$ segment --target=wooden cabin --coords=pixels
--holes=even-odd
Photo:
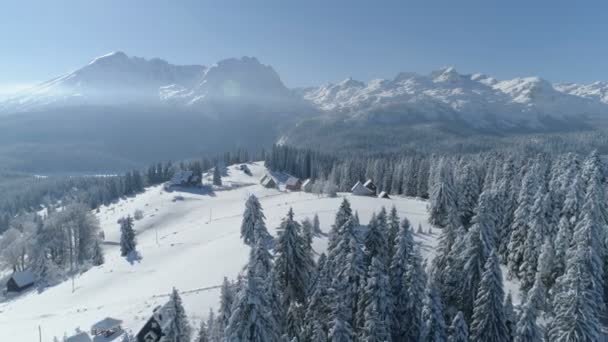
[[[92,342],[92,340],[87,332],[81,332],[66,338],[64,341],[67,342]]]
[[[195,175],[193,171],[189,170],[182,170],[176,172],[171,179],[168,184],[170,186],[195,186],[201,184],[201,179],[200,175]]]
[[[123,331],[121,326],[122,322],[121,320],[109,317],[107,317],[102,320],[94,324],[91,328],[91,334],[95,336],[99,336],[108,337],[117,334],[121,333]]]
[[[273,177],[267,174],[263,176],[260,181],[261,185],[267,188],[276,188],[277,186],[277,184]]]
[[[307,179],[302,183],[301,190],[308,193],[312,192],[313,184],[312,180],[311,179]]]
[[[174,318],[174,309],[169,300],[165,305],[156,307],[154,310],[152,315],[140,330],[136,336],[136,340],[139,342],[159,342],[163,337]]]
[[[301,190],[302,182],[299,178],[293,177],[289,177],[287,181],[286,182],[286,189],[292,191],[299,191]]]
[[[376,194],[370,190],[370,189],[366,187],[359,181],[351,188],[351,193],[356,196],[373,196]]]
[[[7,293],[11,292],[18,293],[23,291],[29,288],[35,284],[36,277],[33,272],[25,270],[27,271],[18,271],[13,273],[7,282],[6,287]]]
[[[382,191],[378,196],[378,198],[390,199],[390,198],[387,192],[386,191]]]
[[[377,188],[376,186],[371,179],[369,179],[362,185],[367,188],[371,191],[372,191],[374,195],[377,193]]]

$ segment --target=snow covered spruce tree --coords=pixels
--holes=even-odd
[[[168,341],[175,342],[191,342],[191,328],[189,324],[187,316],[183,307],[182,301],[179,292],[174,287],[170,297],[170,302],[172,314],[173,315],[171,323],[168,330],[165,334],[164,339]]]
[[[457,196],[458,212],[460,215],[460,220],[465,226],[469,225],[470,221],[474,215],[478,200],[478,198],[481,192],[479,181],[479,176],[477,173],[475,168],[470,164],[466,164],[463,168],[459,169],[460,173],[457,177],[458,181],[456,188],[457,190]]]
[[[388,261],[392,260],[395,251],[396,239],[399,232],[400,226],[400,222],[396,207],[393,205],[390,212],[388,219],[388,242],[389,246],[388,257]]]
[[[546,195],[546,190],[544,186],[539,186],[535,196],[534,204],[530,213],[530,218],[531,222],[526,233],[526,239],[523,246],[523,257],[519,269],[519,277],[521,280],[521,288],[524,293],[528,291],[532,286],[536,275],[539,255],[540,255],[543,242],[548,230],[548,224],[546,220],[547,208]]]
[[[218,310],[218,314],[215,322],[214,323],[214,329],[210,335],[217,341],[223,341],[225,338],[225,330],[229,323],[232,312],[232,308],[234,301],[234,290],[233,286],[225,276],[220,291],[220,306]]]
[[[373,342],[382,342],[391,341],[391,319],[393,302],[390,294],[389,279],[387,273],[385,262],[379,258],[373,256],[370,268],[369,275],[365,289],[365,293],[366,301],[364,311],[364,325],[362,335],[364,341]]]
[[[469,342],[469,336],[468,327],[464,318],[463,312],[459,311],[454,318],[450,327],[449,328],[449,333],[448,342]]]
[[[447,340],[446,326],[444,318],[443,305],[439,294],[435,286],[432,278],[429,278],[425,292],[424,303],[422,311],[422,328],[420,337],[418,341],[425,342],[446,342]]]
[[[339,231],[349,218],[351,218],[353,214],[350,203],[346,198],[344,198],[336,214],[334,224],[332,225],[329,237],[330,238],[329,245],[329,251],[337,244],[336,237]]]
[[[329,335],[329,341],[334,342],[352,342],[356,338],[352,327],[349,321],[349,317],[352,316],[352,310],[348,302],[336,300],[332,311]],[[347,291],[347,283],[343,280],[338,280],[332,287],[332,296],[340,297],[339,293]]]
[[[273,238],[267,230],[265,223],[265,217],[260,203],[257,197],[252,194],[248,198],[245,204],[245,210],[243,216],[241,227],[241,237],[246,245],[253,246],[255,242],[256,231],[259,231],[260,235],[265,241],[269,249],[272,245]]]
[[[473,314],[474,303],[482,280],[486,262],[494,247],[495,238],[492,233],[494,224],[490,199],[490,194],[485,192],[481,194],[476,216],[473,219],[473,225],[466,235],[459,263],[453,265],[456,270],[462,270],[462,275],[459,281],[459,285],[449,285],[448,292],[452,292],[457,289],[461,292],[457,299],[457,308],[465,314],[465,318],[470,319]]]
[[[513,341],[515,334],[516,327],[517,321],[517,316],[514,309],[513,304],[512,295],[510,291],[506,297],[503,305],[505,314],[505,323],[507,328],[508,334],[508,341]]]
[[[383,207],[378,215],[373,215],[368,225],[368,229],[365,238],[365,260],[366,270],[371,264],[371,260],[375,257],[377,258],[387,266],[389,262],[388,257],[389,248],[387,239],[388,233],[388,226],[386,212],[385,208]]]
[[[302,335],[302,340],[315,342],[320,341],[327,341],[327,337],[329,332],[329,327],[330,317],[332,313],[332,301],[330,297],[330,276],[328,273],[328,262],[326,256],[322,254],[317,264],[317,274],[313,290],[309,298],[305,314],[304,325]]]
[[[598,313],[596,291],[593,284],[593,277],[589,272],[588,262],[585,250],[584,248],[574,250],[571,254],[571,258],[568,262],[566,273],[558,279],[557,287],[559,291],[555,296],[553,305],[555,316],[549,327],[549,340],[557,342],[586,342],[599,341],[600,333],[600,321]]]
[[[210,342],[209,332],[207,328],[207,326],[204,320],[202,320],[200,325],[197,336],[195,340],[195,342]]]
[[[133,226],[133,220],[130,215],[120,220],[121,226],[120,228],[121,232],[120,241],[121,252],[121,256],[127,256],[131,253],[136,251],[136,245],[135,232]]]
[[[300,224],[294,220],[294,213],[290,207],[288,214],[283,220],[278,230],[278,236],[276,246],[276,258],[275,265],[276,275],[283,293],[283,297],[285,308],[287,308],[293,303],[303,305],[305,302],[311,275],[314,265],[313,256],[302,234]]]
[[[220,165],[219,161],[215,163],[213,174],[213,185],[218,186],[222,186],[222,182],[221,171],[222,167]]]
[[[450,210],[457,210],[457,199],[451,166],[448,160],[442,159],[437,167],[436,179],[433,181],[429,203],[429,222],[434,225],[441,227],[444,227],[447,223],[448,215]]]
[[[535,163],[531,161],[528,166],[528,170],[522,180],[522,183],[518,197],[518,205],[515,211],[511,231],[510,240],[508,246],[508,267],[510,276],[518,276],[520,267],[523,262],[524,256],[524,246],[531,222],[531,212],[534,202],[534,198],[539,186],[538,171],[539,166]]]
[[[503,304],[504,295],[502,275],[496,253],[492,250],[485,265],[485,269],[478,290],[474,305],[474,310],[472,318],[470,339],[474,342],[505,342],[509,341],[509,334],[506,326],[506,322]]]
[[[405,323],[411,313],[412,299],[410,295],[416,286],[407,282],[406,276],[412,262],[413,262],[414,246],[414,242],[409,221],[404,218],[396,238],[395,252],[392,259],[389,272],[392,297],[394,300],[394,310],[392,314],[391,329],[391,334],[393,341],[403,341],[407,340],[408,332],[410,326]]]
[[[516,326],[515,337],[514,342],[543,342],[543,335],[541,329],[537,323],[537,319],[539,315],[538,307],[536,295],[528,296],[528,298],[522,307],[519,319]]]
[[[257,237],[250,253],[249,261],[245,277],[234,302],[230,319],[225,331],[226,337],[226,341],[233,342],[274,342],[279,341],[282,329],[276,321],[271,303],[273,294],[268,291],[268,283],[266,279],[271,272],[272,258],[266,247]]]
[[[103,264],[104,264],[105,260],[104,256],[103,251],[101,248],[100,242],[96,239],[93,245],[92,252],[92,264],[95,266],[99,266]]]

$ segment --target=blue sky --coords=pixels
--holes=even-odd
[[[0,93],[55,76],[82,66],[95,57],[116,50],[143,57],[160,57],[176,64],[211,64],[222,58],[246,55],[258,57],[263,63],[273,65],[288,86],[303,86],[338,81],[347,77],[363,80],[392,77],[399,71],[427,72],[450,64],[463,73],[482,72],[501,78],[536,75],[555,81],[589,82],[608,79],[608,2],[545,1],[437,0],[415,1],[318,1],[263,0],[258,1],[152,0],[42,0],[36,1],[20,0],[3,3],[0,14]]]

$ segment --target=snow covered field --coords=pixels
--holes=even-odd
[[[253,176],[247,176],[234,166],[228,168],[228,176],[223,179],[225,187],[211,191],[167,191],[161,186],[151,187],[144,193],[103,208],[97,214],[106,238],[104,247],[106,263],[75,278],[75,290],[72,292],[72,283],[68,281],[39,293],[33,290],[21,296],[0,304],[0,336],[10,336],[14,342],[38,341],[38,326],[42,332],[42,341],[52,341],[54,336],[72,335],[77,328],[88,332],[92,324],[108,316],[124,320],[123,327],[136,333],[149,317],[155,307],[166,302],[173,285],[181,291],[187,313],[195,327],[219,302],[219,286],[224,276],[234,279],[248,259],[248,248],[240,240],[240,224],[246,198],[252,193],[259,197],[266,216],[268,229],[273,235],[282,218],[292,206],[297,220],[319,215],[322,230],[328,232],[343,196],[351,201],[353,210],[357,211],[363,224],[367,223],[374,211],[395,205],[401,218],[407,217],[415,228],[421,223],[426,234],[416,234],[416,240],[422,247],[422,253],[425,258],[432,258],[439,230],[435,228],[432,234],[428,234],[426,202],[409,198],[380,199],[339,194],[338,198],[327,198],[301,192],[286,192],[261,187],[257,181],[266,171],[261,163],[250,165]],[[119,255],[119,219],[140,209],[145,216],[135,223],[139,251],[143,259],[131,263]],[[326,249],[326,239],[315,239],[314,248],[318,253]],[[507,292],[515,284],[507,284]]]

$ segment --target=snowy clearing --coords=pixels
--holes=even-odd
[[[429,229],[425,201],[400,197],[381,199],[370,197],[358,197],[342,193],[336,198],[328,198],[301,192],[289,192],[263,188],[257,181],[267,172],[260,162],[249,165],[253,176],[246,175],[235,166],[228,167],[228,176],[223,178],[224,187],[199,191],[168,191],[162,186],[149,187],[143,194],[122,200],[108,207],[103,207],[97,214],[106,238],[104,246],[106,261],[104,265],[93,268],[75,279],[73,292],[71,280],[64,282],[41,293],[34,290],[0,304],[0,335],[12,337],[11,341],[38,341],[38,326],[42,330],[42,341],[52,341],[54,336],[72,335],[77,328],[88,332],[93,324],[108,316],[124,320],[123,327],[135,334],[149,317],[155,307],[166,302],[173,286],[180,290],[189,317],[195,327],[219,302],[219,286],[224,276],[235,278],[248,259],[248,248],[240,240],[240,225],[245,201],[250,193],[258,196],[263,207],[269,231],[274,235],[282,218],[292,206],[297,220],[319,215],[322,230],[328,232],[342,198],[347,197],[359,215],[362,223],[366,224],[373,212],[396,205],[400,218],[407,217],[415,229],[420,223],[426,233]],[[132,263],[119,255],[119,219],[138,210],[143,211],[143,218],[135,223],[139,251],[143,259]],[[415,238],[422,248],[423,257],[429,259],[433,257],[439,230],[433,228],[433,234],[416,234]],[[314,251],[323,252],[326,247],[326,239],[314,239]],[[513,291],[515,303],[519,302],[515,284],[507,283],[505,292]]]

